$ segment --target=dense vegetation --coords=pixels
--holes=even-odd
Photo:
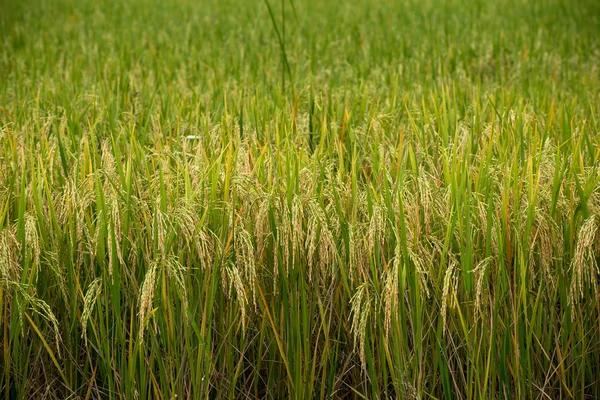
[[[278,2],[230,0],[0,0],[0,353],[0,397],[14,399],[388,398],[431,399],[600,398],[600,4],[591,0],[434,0],[329,2],[302,0]]]

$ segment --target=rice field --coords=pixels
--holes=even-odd
[[[355,1],[279,0],[0,0],[0,399],[598,399],[600,393],[600,3],[590,0],[359,0]]]

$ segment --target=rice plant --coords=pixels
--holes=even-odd
[[[314,399],[517,399],[600,399],[600,5],[593,1],[473,0],[365,0],[343,3],[302,0],[275,2],[156,0],[2,0],[0,8],[0,397],[8,399]]]

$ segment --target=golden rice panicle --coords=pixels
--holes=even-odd
[[[36,218],[27,212],[24,217],[25,221],[25,242],[27,247],[31,254],[32,260],[35,266],[39,266],[40,260],[40,253],[41,255],[38,233],[36,225]]]
[[[178,236],[182,237],[183,243],[187,250],[195,250],[201,269],[205,270],[211,266],[213,261],[214,247],[213,239],[207,231],[205,226],[203,226],[201,221],[202,213],[193,202],[186,198],[179,201],[172,211],[173,220],[179,234]]]
[[[351,332],[353,333],[355,346],[358,345],[360,358],[363,367],[366,371],[365,345],[369,318],[372,308],[372,300],[369,288],[369,284],[366,282],[357,287],[355,295],[351,298],[351,311],[352,317]]]
[[[377,244],[381,248],[384,244],[385,234],[385,230],[386,226],[385,215],[383,208],[379,205],[374,203],[371,217],[367,234],[367,237],[369,248],[374,249]]]
[[[448,306],[452,307],[454,304],[456,293],[457,279],[455,276],[455,262],[451,261],[445,273],[443,284],[442,297],[442,307],[441,311],[443,328],[445,334],[447,327],[447,318]]]
[[[265,196],[258,207],[258,211],[255,218],[254,225],[254,235],[256,240],[256,244],[258,255],[262,254],[267,244],[266,238],[270,235],[269,226],[269,222],[270,200],[268,196]]]
[[[149,317],[151,313],[155,290],[158,264],[155,260],[150,266],[146,273],[140,290],[139,299],[138,318],[139,316],[139,328],[138,339],[140,343],[143,342],[145,330],[149,321]]]
[[[56,280],[59,288],[64,299],[66,304],[68,304],[69,294],[68,289],[67,291],[66,271],[61,264],[57,253],[53,251],[47,251],[46,250],[44,260],[47,266],[48,265]]]
[[[336,219],[332,219],[332,225],[336,233],[332,232],[325,213],[316,200],[312,199],[309,202],[309,212],[306,247],[308,252],[308,269],[309,281],[311,280],[314,267],[318,265],[318,269],[317,273],[324,278],[328,273],[333,276],[336,256],[336,246],[334,236],[339,230],[339,221]]]
[[[478,263],[476,267],[471,271],[475,276],[475,282],[476,280],[475,289],[475,309],[478,314],[482,314],[482,307],[483,299],[482,301],[485,279],[488,269],[488,267],[492,261],[491,257],[488,257]]]
[[[108,198],[108,208],[107,212],[108,216],[109,230],[107,237],[108,267],[109,276],[113,277],[113,266],[114,260],[113,251],[113,247],[115,248],[118,264],[124,267],[125,263],[122,254],[121,246],[122,238],[120,216],[116,197],[112,196]]]
[[[430,294],[428,284],[428,272],[425,266],[427,263],[427,259],[421,256],[410,247],[408,250],[408,255],[411,261],[414,266],[418,279],[419,285],[419,289],[424,293],[427,298]],[[427,254],[424,250],[422,245],[419,243],[417,246],[417,251],[421,254]]]
[[[225,267],[230,283],[230,294],[232,288],[235,289],[236,297],[240,308],[242,325],[243,330],[245,330],[246,324],[247,308],[249,303],[248,298],[246,291],[240,272],[238,268],[235,264],[231,263]]]
[[[18,260],[18,254],[20,247],[15,235],[14,230],[9,228],[4,228],[0,233],[0,284],[5,286],[11,283],[19,281],[21,273],[21,266]]]
[[[392,267],[386,271],[384,281],[384,292],[382,297],[384,305],[384,329],[386,338],[389,337],[389,333],[393,320],[392,316],[394,312],[396,312],[398,308],[399,288],[399,278],[401,258],[401,252],[399,241],[396,245],[394,257],[392,261]]]
[[[89,285],[84,298],[84,305],[81,317],[82,336],[81,336],[87,346],[88,341],[87,336],[87,324],[97,300],[102,291],[102,278],[97,278]]]
[[[421,208],[416,195],[408,191],[404,191],[402,198],[404,217],[406,222],[407,232],[407,240],[413,247],[421,236],[421,219],[420,212]]]
[[[195,237],[195,232],[198,224],[197,219],[198,212],[194,209],[194,205],[188,198],[178,198],[176,202],[175,206],[169,209],[169,213],[172,217],[172,219],[175,229],[182,240],[179,247],[185,247],[189,251]]]
[[[236,168],[239,173],[245,175],[250,175],[252,171],[252,168],[249,155],[250,151],[249,147],[246,143],[242,143],[238,149],[237,152]]]
[[[104,188],[103,188],[105,195],[109,195],[114,190],[110,181],[114,182],[114,184],[118,184],[120,181],[117,177],[116,163],[113,155],[111,150],[112,146],[111,145],[110,140],[106,139],[102,141],[101,148],[101,152],[102,172],[106,178]]]
[[[168,216],[163,213],[160,208],[160,200],[157,200],[155,206],[154,220],[154,224],[153,231],[156,236],[156,240],[158,247],[158,253],[163,260],[167,257],[166,250],[166,242],[168,235]]]
[[[236,266],[238,271],[241,270],[246,280],[249,285],[253,300],[253,303],[256,307],[256,290],[258,282],[254,249],[251,236],[245,227],[242,219],[240,218],[236,226],[234,238]]]
[[[200,228],[196,235],[194,242],[196,245],[196,252],[197,252],[201,268],[204,270],[208,269],[213,263],[213,258],[216,253],[216,249],[215,242],[213,238],[207,230]]]
[[[61,338],[58,320],[49,305],[44,301],[28,293],[27,288],[21,285],[15,284],[12,285],[17,289],[24,300],[26,305],[34,312],[40,316],[51,328],[54,335],[55,344],[59,358],[61,356]]]
[[[571,264],[571,268],[572,276],[570,292],[570,302],[573,304],[578,304],[580,300],[584,295],[584,288],[586,284],[591,284],[594,290],[597,291],[597,276],[599,272],[595,254],[598,249],[594,249],[598,234],[598,228],[597,217],[593,215],[585,221],[581,227],[577,236],[577,243],[574,255]]]

